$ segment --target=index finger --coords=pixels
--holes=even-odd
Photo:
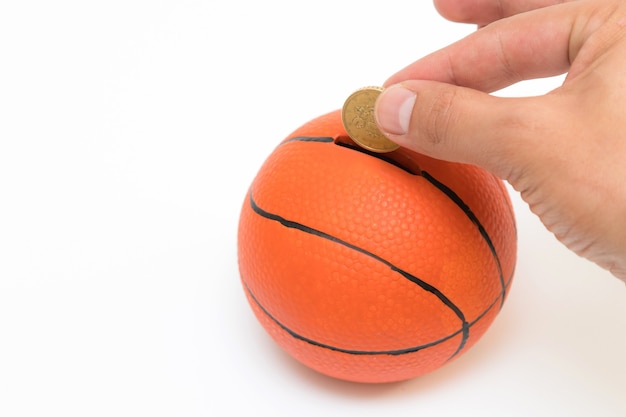
[[[570,37],[577,15],[577,1],[539,9],[509,17],[495,22],[473,33],[461,40],[429,55],[413,63],[392,76],[383,84],[386,86],[413,79],[433,80],[471,88],[486,92],[495,91],[522,80],[552,76],[566,72],[570,65]]]
[[[521,13],[565,2],[572,0],[434,0],[434,5],[441,15],[447,19],[455,22],[474,23],[482,26],[500,19]]]

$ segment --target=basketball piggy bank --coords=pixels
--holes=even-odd
[[[481,338],[501,309],[512,280],[516,256],[516,229],[511,203],[503,182],[476,166],[438,161],[402,148],[381,155],[364,150],[351,141],[343,128],[340,110],[312,120],[282,141],[265,161],[245,196],[238,231],[238,262],[244,292],[257,319],[278,345],[303,364],[324,374],[344,380],[372,383],[404,380],[430,372],[460,356]]]

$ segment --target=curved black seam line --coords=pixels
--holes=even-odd
[[[388,355],[397,356],[417,352],[440,344],[455,337],[464,331],[462,328],[442,338],[432,342],[421,345],[408,348],[382,351],[366,351],[340,348],[335,346],[329,345],[310,339],[299,334],[290,329],[276,319],[258,300],[249,287],[244,278],[242,281],[245,288],[250,297],[264,314],[278,326],[287,333],[294,338],[315,346],[333,351],[353,355]],[[472,321],[468,323],[468,328],[470,328],[489,312],[498,302],[500,298],[499,295],[490,305],[489,307]],[[449,357],[446,361],[450,361],[457,353]]]
[[[508,278],[507,277],[506,286],[507,291],[512,282],[514,274],[515,274],[515,264],[514,264],[510,274]]]
[[[398,161],[388,157],[383,153],[377,153],[363,148],[358,145],[354,145],[347,143],[337,142],[336,145],[342,147],[350,149],[370,156],[383,161],[396,167],[401,169],[406,172],[412,175],[420,175],[419,171],[412,170],[411,168],[404,165]]]
[[[370,151],[357,145],[352,145],[348,143],[340,142],[335,142],[335,138],[329,137],[320,137],[298,136],[286,140],[278,146],[293,142],[311,142],[330,143],[334,143],[338,146],[350,149],[370,156],[383,161],[403,170],[412,175],[420,175],[420,172],[412,169],[391,158],[386,157],[384,153],[378,153]]]
[[[397,272],[410,281],[416,284],[424,290],[434,295],[447,307],[452,310],[461,321],[462,325],[460,331],[462,334],[462,339],[457,349],[449,359],[457,355],[464,347],[469,337],[469,324],[466,320],[464,315],[458,306],[457,306],[439,290],[433,286],[413,275],[399,268],[383,258],[371,252],[324,232],[268,212],[259,207],[254,200],[252,192],[250,192],[249,199],[252,210],[261,216],[270,220],[276,221],[286,227],[296,229],[306,233],[314,235],[342,245],[372,258],[381,263],[389,267],[392,271]]]
[[[506,294],[506,284],[504,280],[503,273],[500,260],[493,243],[490,237],[484,227],[476,216],[465,202],[451,189],[441,182],[436,179],[427,172],[422,170],[422,176],[452,200],[465,214],[478,229],[480,234],[487,244],[497,266],[501,288],[500,303],[500,308],[502,308]]]

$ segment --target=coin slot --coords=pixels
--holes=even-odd
[[[415,160],[402,148],[400,148],[391,152],[383,153],[372,152],[358,145],[348,136],[339,136],[335,138],[334,143],[339,146],[353,150],[370,156],[391,164],[403,170],[412,175],[421,175],[421,169]]]

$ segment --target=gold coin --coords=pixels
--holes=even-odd
[[[374,106],[377,98],[383,89],[379,87],[366,87],[358,90],[351,94],[345,101],[342,111],[342,120],[344,128],[352,140],[362,147],[368,150],[379,153],[390,152],[399,148],[399,145],[389,140],[381,133],[376,124],[374,116]]]

